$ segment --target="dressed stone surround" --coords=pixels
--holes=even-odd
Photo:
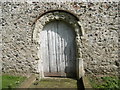
[[[0,2],[0,10],[2,10],[2,14],[0,22],[2,27],[2,72],[5,73],[20,75],[24,75],[29,76],[33,73],[38,74],[40,74],[40,70],[38,66],[39,66],[40,60],[38,56],[39,44],[38,40],[40,31],[46,23],[52,20],[59,19],[66,21],[75,27],[76,36],[77,54],[77,58],[79,62],[79,63],[83,63],[84,67],[84,69],[86,73],[111,75],[117,75],[119,74],[120,62],[118,59],[118,36],[119,38],[118,31],[119,31],[118,26],[118,5],[119,7],[118,2],[58,2],[60,3],[52,2],[34,2],[30,3],[26,2]],[[42,14],[48,11],[52,11],[53,10],[61,10],[68,11],[74,13],[75,16],[78,17],[79,21],[77,21],[75,17],[68,13],[59,12],[55,12],[47,13],[42,16],[39,19],[38,17]]]
[[[41,68],[43,64],[41,63],[43,62],[40,58],[40,52],[42,51],[39,51],[40,49],[39,50],[40,46],[40,38],[39,34],[43,29],[43,28],[46,24],[55,20],[60,20],[64,21],[68,23],[73,27],[74,27],[74,28],[76,35],[76,46],[77,50],[75,51],[77,51],[76,55],[77,55],[76,61],[76,65],[77,77],[80,78],[84,75],[83,62],[81,48],[82,50],[81,38],[83,34],[82,31],[84,30],[82,30],[80,22],[76,19],[77,18],[73,16],[75,15],[70,15],[70,13],[66,11],[58,10],[54,10],[52,11],[47,13],[43,16],[39,18],[38,19],[36,23],[35,21],[35,27],[33,33],[33,40],[37,43],[38,43],[37,49],[38,47],[38,51],[39,65],[38,63],[40,75],[42,77],[44,77],[44,73],[43,68]]]

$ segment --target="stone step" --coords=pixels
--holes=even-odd
[[[88,88],[91,89],[92,89],[92,86],[91,86],[89,81],[87,77],[85,76],[83,77],[82,78],[83,83],[85,90],[87,90]]]
[[[29,88],[30,85],[34,82],[35,82],[36,78],[36,76],[34,75],[32,75],[22,83],[19,88]]]

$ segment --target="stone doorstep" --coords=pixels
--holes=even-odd
[[[85,90],[89,88],[90,89],[92,89],[92,86],[91,86],[89,81],[87,77],[86,76],[82,77],[82,78]]]
[[[34,75],[32,75],[22,83],[19,88],[29,88],[32,83],[36,81],[36,76]],[[92,89],[92,86],[91,86],[89,81],[87,77],[86,76],[82,77],[82,78],[84,86],[85,89],[89,89],[87,88]],[[49,77],[45,77],[44,79],[54,79],[50,77]],[[55,79],[66,79],[68,78],[53,78]]]
[[[32,75],[24,81],[20,86],[19,88],[29,88],[32,83],[36,81],[36,76],[34,75]]]
[[[73,80],[75,80],[74,82],[71,82],[72,80],[71,78],[67,78],[67,77],[45,77],[40,80],[40,82],[37,82],[37,83],[40,83],[38,85],[36,84],[36,87],[35,84],[29,88],[46,88],[46,84],[44,85],[44,83],[42,83],[45,80],[45,82],[52,82],[49,84],[51,86],[48,87],[47,88],[59,88],[60,89],[61,88],[62,89],[63,87],[52,87],[55,86],[55,83],[58,83],[57,86],[59,86],[59,84],[61,85],[63,82],[65,86],[66,83],[64,83],[64,81],[61,80],[67,80],[67,81],[65,81],[65,82],[68,82],[70,80],[71,83],[72,83],[72,86],[73,84],[77,85],[77,80],[73,79]],[[73,89],[71,87],[68,87],[66,86],[65,88],[69,88],[71,90]],[[54,82],[54,84],[50,84]],[[59,80],[60,80],[60,83],[59,83]],[[42,85],[42,87],[40,85]],[[75,90],[76,90],[76,87]],[[74,82],[76,82],[74,83]],[[56,81],[57,80],[57,81]],[[36,83],[36,82],[35,82]]]
[[[66,77],[45,77],[42,79],[69,79]]]

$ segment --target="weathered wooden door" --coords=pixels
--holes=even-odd
[[[76,59],[75,52],[76,54],[75,49],[75,34],[73,28],[68,24],[62,21],[55,21],[48,23],[44,28],[44,30],[40,32],[40,43],[41,59],[43,62],[44,75],[47,76],[58,76],[75,77],[76,75]]]

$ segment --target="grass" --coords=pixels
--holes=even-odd
[[[90,83],[93,88],[104,88],[106,90],[115,90],[120,88],[120,79],[118,77],[114,76],[102,76],[100,77],[89,77]]]
[[[6,75],[2,75],[2,88],[15,88],[19,86],[20,84],[20,83],[24,81],[25,77],[20,76],[16,76]],[[0,77],[1,77],[1,76],[0,75]]]
[[[32,86],[31,84],[31,88],[77,88],[77,80],[71,79],[66,78],[68,79],[65,78],[63,79],[64,78],[60,79],[62,78],[51,78],[53,79],[50,78],[48,79],[42,79],[36,86],[35,82]]]

